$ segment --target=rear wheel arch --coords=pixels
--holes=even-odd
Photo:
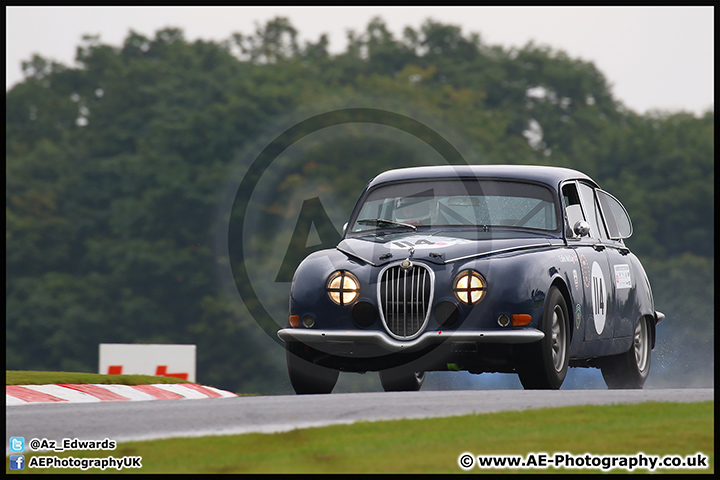
[[[601,358],[599,365],[606,384],[609,389],[642,389],[649,375],[652,361],[652,354],[654,333],[654,318],[648,315],[644,315],[639,317],[634,327],[634,331],[630,348],[626,352]]]
[[[654,350],[656,343],[656,328],[655,317],[652,315],[647,315],[647,314],[642,316],[637,320],[639,321],[643,318],[645,318],[647,322],[649,328],[650,338],[650,348]]]

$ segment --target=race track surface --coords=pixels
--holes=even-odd
[[[697,389],[601,390],[494,390],[472,391],[381,392],[294,396],[259,396],[205,399],[163,400],[140,402],[108,402],[6,406],[6,453],[10,436],[22,436],[29,440],[34,438],[60,441],[65,438],[124,441],[196,436],[239,434],[253,432],[274,432],[325,425],[407,418],[422,418],[577,405],[599,405],[646,402],[694,402],[714,400],[714,388]]]

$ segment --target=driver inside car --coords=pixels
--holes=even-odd
[[[432,198],[400,197],[395,200],[395,209],[394,211],[395,221],[402,223],[413,225],[428,225],[437,224],[439,219],[438,203]]]

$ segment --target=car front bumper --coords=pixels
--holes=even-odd
[[[356,357],[370,357],[402,352],[412,352],[446,343],[452,348],[461,348],[465,345],[481,343],[502,344],[522,344],[535,342],[544,338],[543,332],[530,328],[505,331],[487,330],[426,332],[413,340],[405,341],[397,340],[382,332],[372,331],[338,330],[314,330],[295,328],[286,328],[278,331],[277,336],[285,342],[298,342],[309,346],[317,350],[334,355],[346,355]]]

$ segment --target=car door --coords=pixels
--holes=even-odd
[[[634,330],[633,324],[635,313],[636,272],[634,272],[629,249],[625,245],[623,239],[629,237],[632,233],[632,224],[626,210],[618,200],[608,193],[600,189],[595,190],[597,205],[607,235],[603,242],[605,243],[612,276],[613,289],[615,294],[614,337],[624,337],[632,335]]]
[[[575,314],[579,314],[584,330],[584,341],[611,339],[614,333],[615,298],[609,261],[604,227],[595,198],[594,185],[580,181],[572,181],[564,184],[562,189],[571,230],[574,226],[574,222],[581,217],[590,229],[585,233],[579,234],[575,231],[568,239],[569,246],[575,250],[580,263],[580,273],[584,302],[578,313],[577,305]]]

